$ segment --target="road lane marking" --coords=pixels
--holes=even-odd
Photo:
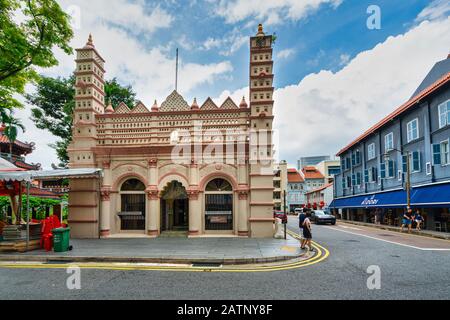
[[[423,248],[405,244],[378,238],[366,235],[353,232],[345,230],[342,230],[338,228],[334,228],[326,226],[324,226],[325,228],[342,232],[351,234],[368,238],[389,243],[411,248],[424,251],[450,251],[450,247],[449,249],[443,248]]]
[[[347,229],[356,230],[362,230],[362,229],[354,227],[342,226],[343,225],[339,226],[339,227]]]
[[[265,272],[282,271],[302,268],[319,263],[327,259],[330,253],[326,248],[315,242],[312,243],[316,251],[315,255],[305,260],[286,263],[278,265],[252,266],[245,267],[245,266],[228,267],[224,266],[220,269],[203,267],[169,266],[157,266],[151,265],[149,266],[123,263],[119,265],[114,263],[82,263],[78,264],[74,263],[48,264],[37,264],[32,262],[26,263],[22,263],[18,262],[14,263],[8,262],[0,263],[0,268],[9,269],[65,269],[71,266],[76,266],[82,269],[109,270],[122,271],[161,271],[184,272],[217,272],[228,273],[233,272],[237,273],[258,272]],[[288,231],[294,238],[299,239],[299,235]]]

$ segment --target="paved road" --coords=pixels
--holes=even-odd
[[[68,275],[64,269],[0,269],[0,299],[109,299],[238,299],[398,299],[450,299],[450,251],[420,250],[421,238],[414,237],[414,247],[404,246],[407,239],[414,236],[402,235],[401,242],[388,232],[351,226],[341,225],[334,227],[313,225],[313,233],[315,240],[330,250],[330,255],[324,262],[299,269],[264,273],[192,273],[182,272],[81,270],[81,290],[68,290],[65,283]],[[367,289],[367,268],[372,265],[380,266],[381,273],[381,290],[371,290]],[[448,246],[443,240],[424,239],[427,248]],[[290,218],[289,226],[292,230],[296,230],[296,218]]]

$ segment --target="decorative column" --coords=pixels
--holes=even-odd
[[[201,224],[202,220],[201,213],[202,215],[201,204],[199,194],[199,190],[197,189],[191,188],[187,191],[189,199],[189,236],[195,236],[200,235],[202,228]]]
[[[101,237],[105,237],[110,235],[110,211],[111,207],[110,202],[110,188],[104,187],[103,186],[100,192],[101,196],[101,218],[100,216],[101,226],[100,235]]]
[[[100,192],[101,198],[100,227],[100,236],[105,237],[110,235],[111,221],[110,217],[111,207],[110,197],[111,187],[111,176],[110,161],[105,159],[102,163],[104,174],[102,185]]]
[[[240,190],[238,193],[239,200],[238,209],[239,210],[238,215],[238,236],[248,237],[249,236],[248,227],[248,190]]]
[[[147,231],[148,235],[155,237],[159,236],[160,230],[160,204],[159,191],[157,185],[158,174],[157,163],[157,158],[151,158],[148,162],[148,172],[149,176],[148,178],[149,184],[146,190],[147,194],[148,203],[146,207],[146,219]]]
[[[199,195],[200,191],[198,186],[199,180],[199,170],[198,165],[194,159],[192,159],[190,164],[189,173],[189,187],[187,191],[189,199],[189,236],[195,236],[199,235],[202,231],[202,214],[201,203]]]

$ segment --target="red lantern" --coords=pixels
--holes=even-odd
[[[316,210],[317,208],[317,204],[315,201],[313,204],[313,209]]]
[[[325,202],[323,201],[321,201],[319,207],[320,205],[321,210],[324,206],[325,208]]]

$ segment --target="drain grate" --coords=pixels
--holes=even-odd
[[[218,263],[194,263],[193,262],[192,267],[197,268],[221,268],[222,266],[222,264]]]
[[[360,241],[356,240],[343,240],[346,242],[356,243],[360,243]]]
[[[74,261],[70,260],[49,260],[42,264],[49,264],[47,265],[58,264],[65,264],[74,263]]]
[[[378,234],[380,236],[387,237],[391,237],[394,235],[388,234]]]

